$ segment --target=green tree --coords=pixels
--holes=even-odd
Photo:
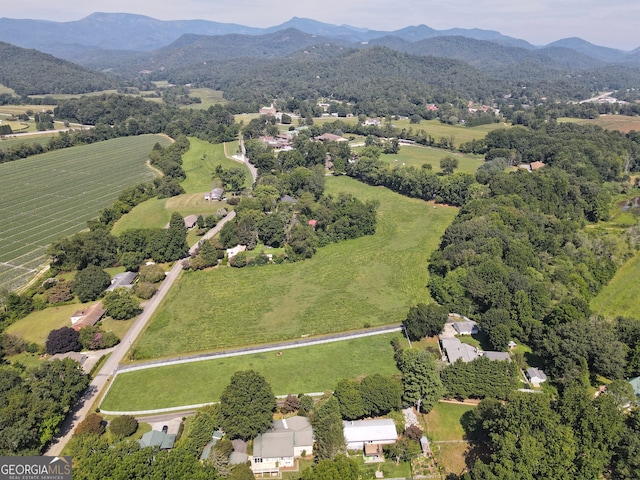
[[[403,395],[403,403],[408,406],[412,405],[424,412],[429,412],[442,396],[444,392],[443,386],[437,369],[437,365],[435,360],[431,353],[425,350],[410,349],[403,351],[399,366],[402,373]]]
[[[74,292],[78,297],[81,302],[87,302],[95,300],[99,297],[110,284],[111,280],[110,275],[99,267],[94,265],[89,265],[89,266],[78,272],[74,280],[73,287]]]
[[[231,439],[239,438],[247,440],[253,438],[259,434],[265,432],[272,422],[274,411],[276,407],[276,400],[270,386],[262,376],[253,370],[237,371],[231,378],[230,383],[221,394],[219,409],[221,427]]]
[[[127,320],[136,316],[141,313],[142,310],[139,303],[135,298],[132,290],[127,288],[120,287],[106,293],[103,300],[103,304],[107,315],[111,316],[115,320]]]
[[[412,340],[416,341],[427,336],[434,336],[441,333],[448,317],[448,311],[446,308],[433,303],[427,305],[423,303],[420,303],[415,306],[410,307],[409,311],[406,318],[403,323],[408,336]]]
[[[187,230],[184,224],[184,220],[178,212],[173,212],[171,216],[168,230],[166,232],[166,240],[163,257],[161,261],[173,261],[178,260],[187,256],[189,249],[186,239]]]
[[[341,417],[347,420],[353,420],[361,418],[365,416],[364,405],[359,383],[352,380],[344,379],[337,384],[334,390],[334,395],[337,399],[339,404]]]
[[[315,455],[317,460],[333,459],[338,455],[346,452],[346,441],[344,435],[342,419],[340,413],[340,406],[336,397],[332,396],[324,401],[317,407],[311,420],[314,432],[316,443]]]
[[[450,155],[448,155],[440,160],[440,169],[447,175],[451,175],[458,166],[458,159]]]
[[[397,379],[379,374],[366,376],[360,383],[360,389],[365,415],[372,416],[378,416],[386,414],[401,407],[402,385]]]

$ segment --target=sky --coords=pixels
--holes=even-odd
[[[80,2],[76,0],[29,0],[4,2],[0,13],[1,17],[70,21],[78,20],[94,12],[136,13],[163,20],[199,19],[257,27],[267,27],[280,24],[295,16],[338,25],[347,24],[357,27],[389,31],[421,24],[440,30],[452,28],[477,28],[498,31],[505,35],[526,40],[535,45],[543,45],[566,37],[579,37],[595,44],[630,51],[640,46],[640,0],[387,0],[143,0],[92,0]]]

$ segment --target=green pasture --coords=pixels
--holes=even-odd
[[[618,316],[637,318],[640,316],[640,304],[638,301],[638,294],[637,279],[640,278],[640,253],[636,253],[636,255],[630,259],[618,269],[612,280],[600,291],[596,297],[592,299],[590,306],[594,315],[601,315],[607,318],[612,319]]]
[[[12,137],[8,137],[0,140],[0,150],[8,150],[16,146],[25,144],[28,145],[39,144],[43,146],[46,146],[52,137],[53,137],[57,134],[50,132],[42,132],[42,134],[25,136]]]
[[[186,193],[204,193],[211,190],[213,187],[212,175],[217,165],[221,165],[225,170],[234,167],[240,167],[246,170],[245,187],[251,186],[252,182],[250,173],[247,167],[240,162],[227,158],[225,149],[227,154],[232,155],[236,153],[238,146],[238,142],[231,142],[227,144],[212,144],[190,136],[190,148],[183,156],[183,168],[186,174],[186,178],[181,184]]]
[[[640,118],[636,116],[614,115],[601,115],[595,119],[582,119],[562,117],[558,119],[558,122],[576,123],[582,125],[597,125],[609,130],[617,130],[627,134],[630,130],[640,131]]]
[[[155,368],[119,374],[99,408],[114,411],[135,411],[212,402],[218,401],[222,392],[229,382],[230,378],[236,371],[252,369],[264,376],[276,395],[282,395],[331,391],[342,378],[356,378],[376,373],[387,375],[398,374],[390,341],[396,334],[388,334],[284,350],[280,353],[274,352],[246,355]]]
[[[427,263],[431,252],[437,248],[441,235],[456,215],[457,209],[401,196],[382,187],[372,187],[346,177],[328,177],[326,191],[331,194],[350,193],[362,200],[375,200],[379,202],[377,232],[373,235],[329,245],[319,249],[313,258],[300,262],[239,269],[223,267],[205,271],[185,272],[171,290],[135,346],[137,359],[169,357],[191,352],[212,350],[239,345],[257,344],[362,328],[366,325],[376,326],[400,322],[412,304],[429,301]]]
[[[59,306],[54,306],[41,310],[36,311],[10,325],[6,330],[7,333],[18,335],[26,341],[38,344],[44,346],[47,338],[51,330],[58,329],[67,326],[71,326],[70,318],[73,313],[93,305],[94,301],[87,303],[75,303]],[[114,320],[109,317],[104,317],[100,322],[101,328],[105,331],[113,331],[121,339],[135,320],[120,321]]]
[[[155,135],[144,135],[137,137],[125,137],[83,146],[78,146],[34,156],[0,165],[0,287],[12,289],[26,282],[45,261],[45,255],[48,245],[59,238],[73,234],[84,229],[88,220],[96,217],[101,209],[110,206],[124,188],[149,180],[156,175],[144,164],[154,143],[168,144],[168,139]]]
[[[452,156],[458,160],[458,167],[454,172],[474,173],[484,161],[483,156],[468,155],[436,148],[417,146],[410,146],[402,145],[398,154],[385,154],[381,156],[381,159],[395,166],[412,166],[416,168],[421,168],[423,164],[430,164],[435,172],[440,172],[440,160],[447,156]]]
[[[390,123],[400,129],[405,128],[407,129],[412,128],[414,131],[423,130],[437,141],[443,137],[447,139],[453,138],[456,149],[462,143],[468,142],[472,140],[478,140],[483,138],[491,131],[502,128],[510,128],[510,125],[503,123],[497,123],[482,125],[475,127],[468,127],[461,125],[451,125],[443,123],[438,120],[423,120],[418,124],[411,124],[407,118],[403,120],[394,120]]]
[[[14,95],[15,93],[16,92],[12,89],[4,85],[0,84],[0,94],[7,94]]]
[[[220,208],[233,209],[226,201],[211,202],[204,199],[204,193],[211,190],[213,186],[212,174],[218,164],[228,168],[240,166],[247,171],[245,186],[251,186],[251,177],[247,168],[240,163],[225,157],[225,148],[228,154],[234,154],[238,146],[238,142],[214,145],[195,138],[190,138],[190,150],[183,155],[183,168],[186,174],[186,178],[181,184],[185,190],[185,194],[166,199],[151,198],[137,206],[130,212],[117,221],[112,230],[113,235],[118,235],[127,230],[137,228],[162,228],[168,223],[173,212],[177,212],[184,216],[193,214],[205,216],[215,214]]]
[[[188,108],[201,109],[206,109],[213,105],[225,103],[226,102],[223,96],[223,91],[214,90],[209,88],[193,88],[189,90],[189,95],[192,97],[197,97],[201,99],[201,103],[188,105]]]

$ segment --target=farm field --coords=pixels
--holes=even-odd
[[[227,201],[211,202],[204,200],[204,193],[210,190],[213,186],[211,176],[217,164],[221,164],[223,168],[242,167],[247,171],[245,186],[251,186],[251,179],[248,169],[240,163],[225,157],[225,146],[221,144],[216,145],[194,138],[190,138],[190,150],[183,155],[183,168],[186,174],[186,179],[180,184],[187,193],[167,199],[150,199],[137,206],[130,212],[117,221],[112,230],[113,235],[119,235],[126,230],[136,228],[163,228],[169,221],[171,214],[175,211],[184,216],[193,214],[206,216],[217,212],[219,208],[234,209],[225,202]],[[235,152],[238,142],[230,142],[226,147],[228,152]]]
[[[223,97],[223,91],[214,90],[209,88],[191,88],[189,91],[189,96],[193,97],[197,97],[201,99],[201,103],[188,105],[188,108],[201,109],[206,109],[213,105],[225,103],[226,102]]]
[[[280,356],[275,352],[247,355],[156,368],[119,374],[116,378],[100,407],[105,410],[118,411],[133,411],[196,404],[217,401],[235,371],[252,369],[263,375],[272,388],[275,395],[281,395],[332,391],[340,379],[357,377],[377,373],[388,375],[399,374],[394,359],[390,340],[396,335],[378,335],[368,337],[284,350]]]
[[[52,133],[42,132],[42,134],[34,135],[23,136],[19,136],[15,138],[8,138],[0,139],[0,150],[8,150],[16,146],[25,144],[28,145],[39,144],[45,147],[53,136],[54,137],[57,133]]]
[[[458,160],[459,164],[455,172],[471,173],[473,174],[484,161],[483,156],[473,155],[468,155],[436,148],[417,146],[410,146],[402,145],[398,154],[384,154],[379,158],[393,165],[401,165],[412,166],[419,169],[424,164],[431,164],[434,172],[440,172],[440,160],[447,156],[452,156]]]
[[[24,284],[46,260],[45,255],[48,245],[59,238],[77,233],[85,228],[87,220],[96,217],[101,209],[110,205],[124,188],[153,178],[155,174],[144,165],[155,142],[167,144],[168,140],[162,136],[145,135],[138,137],[126,137],[93,144],[54,151],[11,162],[0,164],[0,287],[12,289]]]
[[[586,119],[568,118],[564,117],[558,119],[558,122],[576,123],[582,125],[597,125],[610,130],[617,130],[627,134],[630,130],[640,131],[640,117],[636,116],[614,115],[602,115],[598,118],[594,119]]]
[[[431,252],[437,248],[442,234],[457,213],[458,209],[404,197],[381,187],[372,187],[346,177],[328,177],[326,191],[331,194],[350,193],[362,200],[380,201],[376,234],[320,248],[313,258],[301,262],[240,269],[221,267],[207,271],[185,272],[171,290],[135,346],[137,359],[144,359],[175,356],[189,352],[208,351],[239,345],[256,344],[362,328],[366,325],[376,326],[401,322],[411,304],[429,301],[427,263]]]

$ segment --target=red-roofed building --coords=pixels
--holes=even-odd
[[[86,326],[93,326],[98,322],[105,312],[105,310],[101,302],[98,302],[93,305],[84,309],[75,312],[71,317],[72,328],[77,331]]]
[[[312,219],[308,221],[308,224],[315,230],[317,224],[317,220],[313,219]]]

